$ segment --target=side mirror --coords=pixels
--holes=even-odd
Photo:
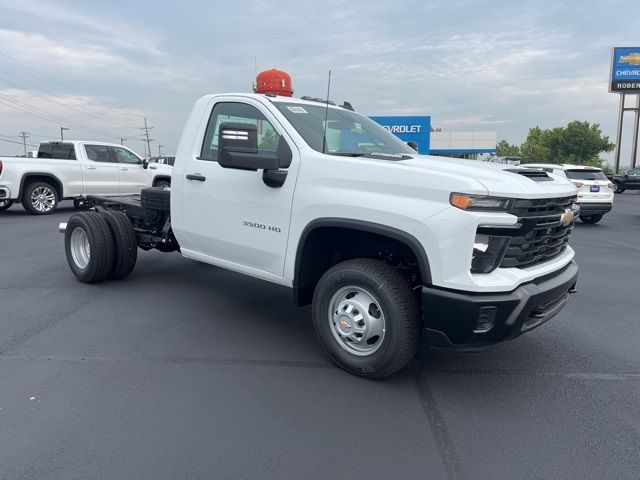
[[[147,169],[149,166],[149,161],[146,159],[142,159],[142,165],[143,169]]]
[[[418,146],[416,142],[412,141],[408,141],[407,144],[408,146],[417,152],[418,152]]]
[[[218,162],[221,167],[245,170],[251,170],[255,171],[259,169],[270,170],[276,170],[279,168],[278,157],[274,155],[259,154],[257,140],[257,127],[251,124],[227,122],[221,124],[218,131],[219,139],[219,149]]]

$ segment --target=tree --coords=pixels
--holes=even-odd
[[[496,150],[496,156],[520,156],[520,149],[517,145],[513,145],[509,143],[505,140],[501,140],[497,145]]]
[[[520,148],[524,162],[567,163],[576,164],[601,165],[602,162],[599,157],[600,152],[609,152],[616,146],[609,141],[609,136],[603,136],[598,123],[591,124],[585,121],[572,121],[565,127],[559,127],[544,130],[537,127],[531,128],[527,138]]]
[[[273,129],[267,128],[259,142],[259,148],[264,149],[276,149],[278,144],[278,136],[277,138],[276,133]]]

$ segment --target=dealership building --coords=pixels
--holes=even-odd
[[[477,159],[483,154],[495,155],[497,142],[497,132],[453,132],[431,131],[431,116],[371,116],[370,118],[378,123],[405,142],[414,142],[418,147],[419,153],[452,157],[458,158]]]

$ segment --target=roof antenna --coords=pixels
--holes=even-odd
[[[254,81],[252,84],[254,94],[255,93],[257,88],[257,56],[255,52],[254,53]]]
[[[326,153],[326,138],[327,126],[329,106],[330,82],[331,84],[331,70],[329,70],[327,90],[326,106],[325,117],[324,128],[323,143],[322,154]]]

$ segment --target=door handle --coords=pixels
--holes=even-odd
[[[128,170],[128,167],[121,167],[120,170],[124,171]]]
[[[87,170],[96,170],[96,168],[98,167],[89,165],[88,167],[87,165]]]
[[[197,173],[195,174],[187,174],[186,177],[189,180],[193,180],[200,181],[204,182],[206,179],[206,177]]]

